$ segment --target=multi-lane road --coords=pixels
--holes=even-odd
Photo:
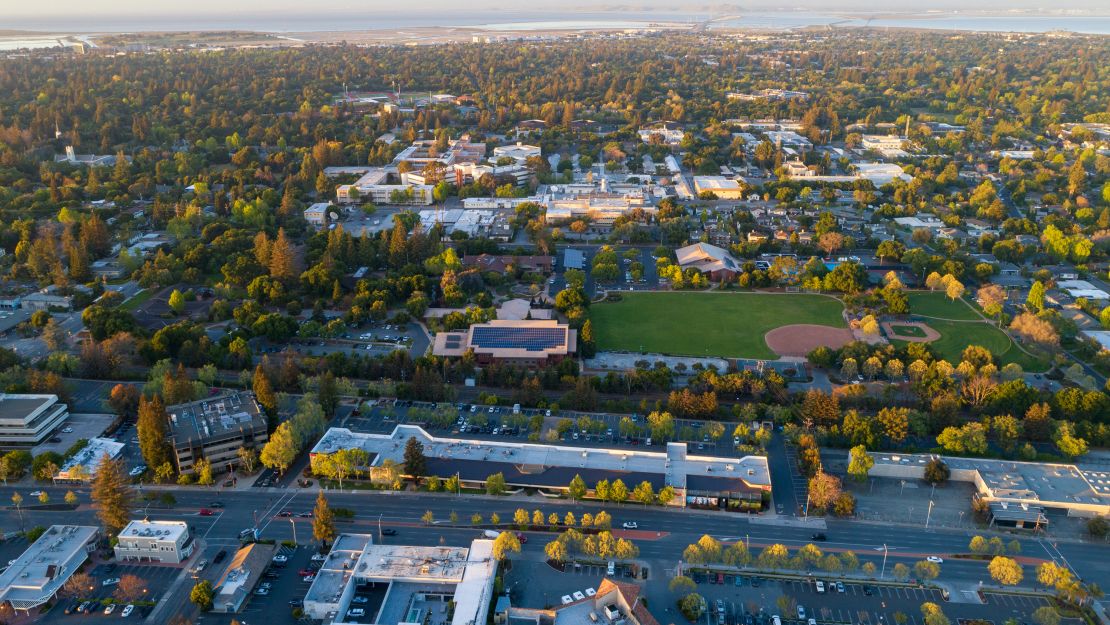
[[[887,575],[896,562],[911,564],[933,554],[945,558],[941,581],[959,584],[991,583],[984,561],[953,560],[951,554],[966,553],[971,531],[950,529],[923,529],[855,521],[827,520],[825,530],[789,522],[778,524],[727,513],[673,510],[627,504],[603,507],[612,514],[617,531],[633,539],[640,548],[640,558],[659,567],[673,568],[685,547],[707,533],[725,542],[746,541],[754,553],[772,542],[794,547],[807,544],[816,530],[826,533],[828,540],[818,544],[826,551],[854,551],[862,561],[871,561],[881,568],[886,545]],[[411,544],[467,544],[480,533],[467,525],[475,512],[487,519],[495,511],[505,523],[519,507],[560,513],[598,511],[600,505],[508,497],[495,499],[469,495],[458,496],[377,492],[340,493],[332,491],[328,495],[332,506],[352,509],[355,513],[353,521],[339,523],[339,530],[377,534],[379,527],[398,529],[400,541]],[[311,541],[311,519],[296,516],[313,508],[316,491],[285,488],[239,490],[231,492],[192,488],[173,490],[177,503],[173,509],[146,509],[151,519],[183,519],[189,522],[200,539],[211,548],[237,546],[240,531],[257,525],[262,537],[286,540],[295,536],[301,544]],[[1110,586],[1110,569],[1104,566],[1107,547],[1031,537],[1019,538],[1022,556],[1034,561],[1051,560],[1072,567],[1084,580],[1097,582],[1102,587]],[[25,526],[75,522],[95,524],[95,511],[85,503],[76,512],[23,509]],[[0,509],[0,521],[4,527],[20,527],[16,509]],[[213,516],[200,516],[199,510],[218,500],[226,506]],[[539,550],[548,539],[538,532],[526,548]],[[437,521],[430,527],[419,520],[429,509]],[[65,489],[47,489],[53,501],[61,501]],[[626,521],[636,521],[640,528],[630,531],[618,529]],[[9,501],[13,488],[0,488],[0,498]],[[457,513],[461,527],[448,524],[451,512]],[[1027,581],[1034,578],[1032,569],[1027,570]],[[82,502],[88,502],[87,492],[81,493]]]

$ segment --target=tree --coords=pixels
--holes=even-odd
[[[705,600],[701,595],[695,592],[691,592],[678,601],[678,608],[683,615],[691,622],[698,622],[704,611],[705,607]]]
[[[568,496],[575,501],[581,500],[585,495],[587,491],[586,484],[580,475],[576,474],[574,478],[571,481],[568,487]]]
[[[809,497],[812,505],[821,510],[827,509],[836,499],[841,494],[841,484],[839,478],[821,471],[819,471],[809,482]]]
[[[989,549],[988,543],[984,537],[977,535],[969,541],[969,550],[973,553],[982,555],[988,553]]]
[[[929,483],[934,485],[946,482],[949,478],[950,474],[950,470],[946,463],[938,457],[933,457],[927,463],[924,470],[924,480]]]
[[[424,453],[424,445],[414,437],[410,437],[406,443],[404,451],[404,467],[405,473],[411,477],[415,483],[419,483],[420,479],[426,474],[427,463],[427,459]]]
[[[629,495],[627,488],[622,479],[617,479],[611,485],[610,490],[609,499],[617,503],[622,503],[627,500]]]
[[[78,501],[78,497],[74,491],[71,490],[66,492],[64,499],[65,503],[71,505],[76,505]]]
[[[190,601],[196,605],[202,611],[209,611],[212,607],[215,594],[211,581],[203,580],[195,584],[190,593]]]
[[[92,484],[91,499],[97,507],[97,516],[108,535],[116,535],[130,520],[133,494],[124,470],[122,459],[112,459],[106,452],[100,459],[99,467]]]
[[[1006,295],[1004,290],[999,286],[995,284],[989,284],[980,288],[977,293],[977,301],[985,313],[991,317],[998,317],[1002,311],[1006,300]]]
[[[60,595],[68,597],[75,597],[86,596],[94,587],[95,580],[88,574],[81,571],[77,571],[69,578],[63,586]]]
[[[242,446],[237,451],[237,456],[239,460],[239,466],[245,473],[249,474],[253,473],[257,466],[258,460],[258,452],[253,448]]]
[[[147,587],[146,582],[137,576],[132,574],[125,574],[121,576],[113,595],[118,600],[122,603],[132,603],[141,599],[147,594]]]
[[[184,311],[185,305],[185,297],[179,290],[174,289],[168,299],[168,305],[175,315],[179,315]]]
[[[325,545],[334,539],[336,535],[336,531],[334,523],[334,514],[323,491],[319,491],[313,513],[313,537],[323,545]]]
[[[566,561],[568,556],[568,552],[565,543],[561,540],[553,540],[545,545],[545,554],[548,560],[553,562],[562,563]]]
[[[1046,348],[1056,347],[1060,341],[1059,335],[1051,322],[1026,312],[1016,316],[1011,323],[1010,329],[1026,340],[1036,343]]]
[[[49,503],[49,494],[45,491],[41,491],[38,497],[39,502],[44,505]]]
[[[524,529],[528,526],[530,518],[526,509],[518,508],[514,514],[513,520],[515,525],[520,529]]]
[[[655,499],[655,495],[653,487],[651,483],[645,480],[635,487],[631,495],[632,499],[641,503],[648,504],[654,503]]]
[[[993,579],[1003,586],[1014,586],[1020,584],[1023,578],[1023,569],[1016,561],[1011,558],[1000,556],[995,556],[988,565],[988,569]]]
[[[296,252],[292,242],[288,238],[285,233],[284,228],[280,228],[278,234],[271,247],[269,269],[271,277],[281,280],[290,280],[296,277]]]
[[[850,461],[847,470],[848,474],[854,477],[859,481],[865,481],[869,472],[874,465],[874,458],[867,453],[866,447],[862,445],[858,445],[850,450]]]
[[[282,475],[293,461],[299,451],[290,423],[287,421],[280,424],[262,449],[260,459],[264,466],[279,471]]]
[[[54,318],[50,318],[44,327],[42,333],[42,338],[48,349],[52,352],[56,352],[63,349],[68,338],[68,333],[58,324]]]
[[[897,563],[893,568],[892,573],[895,579],[899,580],[904,581],[909,578],[910,572],[910,568],[903,563]]]
[[[668,585],[669,589],[672,593],[681,595],[690,593],[695,591],[697,587],[696,583],[690,577],[683,575],[677,575],[671,579]]]
[[[659,490],[657,497],[658,502],[662,505],[669,505],[671,501],[673,501],[676,495],[674,488],[668,485]]]
[[[149,400],[144,396],[140,397],[138,407],[138,417],[136,427],[140,451],[148,467],[158,467],[171,460],[171,449],[168,441],[169,429],[169,416],[160,395],[155,394]]]
[[[493,543],[492,554],[497,561],[505,560],[509,553],[519,553],[521,550],[521,544],[519,539],[515,533],[506,531],[500,533]]]
[[[901,444],[905,439],[908,433],[908,409],[895,407],[885,407],[880,410],[877,416],[877,421],[882,427],[883,433],[892,444],[897,445]]]
[[[427,509],[421,518],[421,522],[427,525],[432,525],[435,519],[433,511]]]
[[[252,380],[252,390],[256,400],[267,415],[273,417],[277,411],[277,399],[272,387],[272,385],[261,364],[258,364],[255,369]]]
[[[926,581],[930,581],[937,578],[940,573],[940,567],[937,563],[926,560],[916,562],[913,569],[916,576],[920,579]]]
[[[1039,280],[1035,280],[1031,286],[1026,299],[1026,305],[1028,309],[1036,312],[1040,312],[1044,310],[1045,300],[1045,285]]]
[[[507,493],[507,485],[503,475],[501,472],[488,476],[486,480],[486,490],[488,495],[501,495]]]
[[[199,458],[194,463],[193,471],[196,476],[197,484],[204,486],[212,485],[215,481],[214,478],[212,465],[210,461],[205,458]]]
[[[1036,609],[1031,616],[1034,622],[1040,625],[1059,625],[1062,620],[1057,610],[1052,605],[1046,605]]]

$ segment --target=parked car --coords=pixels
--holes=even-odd
[[[272,560],[275,563],[281,563],[283,564],[288,562],[288,557],[282,554],[280,554],[273,557]]]
[[[199,511],[199,515],[202,516],[212,516],[216,513],[212,510],[207,508],[201,508]]]
[[[355,596],[350,603],[355,604],[364,604],[368,603],[369,599],[364,596]]]
[[[217,564],[221,562],[226,558],[227,554],[226,550],[222,550],[217,553],[212,562],[217,563]]]
[[[112,614],[115,610],[116,604],[109,604],[103,609],[103,614],[108,615]]]
[[[844,593],[847,591],[843,582],[838,581],[836,584],[837,591],[840,593]]]
[[[102,586],[105,587],[119,584],[121,578],[109,578],[102,581]]]
[[[134,605],[129,604],[124,607],[121,613],[121,617],[125,617],[125,618],[130,616],[134,610]]]
[[[304,582],[309,583],[313,582],[315,579],[315,574],[309,574],[311,575],[304,576],[303,579]]]
[[[270,590],[267,588],[257,588],[259,589],[255,590],[255,594],[259,596],[265,596],[269,594]]]
[[[382,534],[386,536],[394,536],[398,533],[395,529],[391,528],[385,528],[382,530]]]
[[[298,607],[303,606],[303,600],[301,599],[294,599],[289,601],[289,605],[293,607]]]
[[[803,620],[805,620],[806,616],[806,613],[804,607],[805,606],[799,605],[797,607],[797,613],[798,619]]]
[[[621,526],[625,529],[636,529],[638,528],[638,524],[639,523],[630,521],[631,522],[624,522]]]
[[[935,563],[937,564],[941,564],[943,563],[943,559],[941,557],[937,556],[929,556],[925,559],[929,562]]]

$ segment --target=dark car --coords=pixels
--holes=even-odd
[[[812,541],[813,540],[819,541],[823,541],[827,540],[827,538],[826,534],[822,533],[816,533],[811,536]]]
[[[300,599],[289,600],[289,605],[295,607],[303,606],[303,601],[304,600]]]
[[[291,517],[293,512],[286,510],[285,511],[281,511],[278,516],[281,517]]]
[[[226,558],[227,554],[227,550],[222,550],[217,553],[213,560],[214,563],[220,563]]]
[[[224,506],[225,505],[221,502],[217,501],[214,501],[209,504],[210,509],[211,508],[223,508]]]
[[[873,587],[869,585],[865,585],[864,584],[863,589],[864,594],[868,596],[872,596],[874,592]]]
[[[398,532],[394,529],[390,528],[386,528],[382,530],[382,534],[386,536],[395,536]]]

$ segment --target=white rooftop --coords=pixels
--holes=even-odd
[[[74,479],[72,474],[75,467],[79,466],[83,468],[84,479],[94,478],[105,455],[114,460],[121,454],[125,444],[111,439],[101,438],[92,438],[84,448],[73,456],[62,466],[56,479]]]
[[[188,525],[183,521],[155,521],[133,520],[118,534],[121,539],[128,538],[151,538],[159,541],[176,542],[184,535],[188,533]]]
[[[16,609],[29,609],[49,601],[87,558],[86,545],[98,535],[98,528],[91,526],[53,525],[41,537],[28,547],[0,577],[0,602],[9,601]]]

